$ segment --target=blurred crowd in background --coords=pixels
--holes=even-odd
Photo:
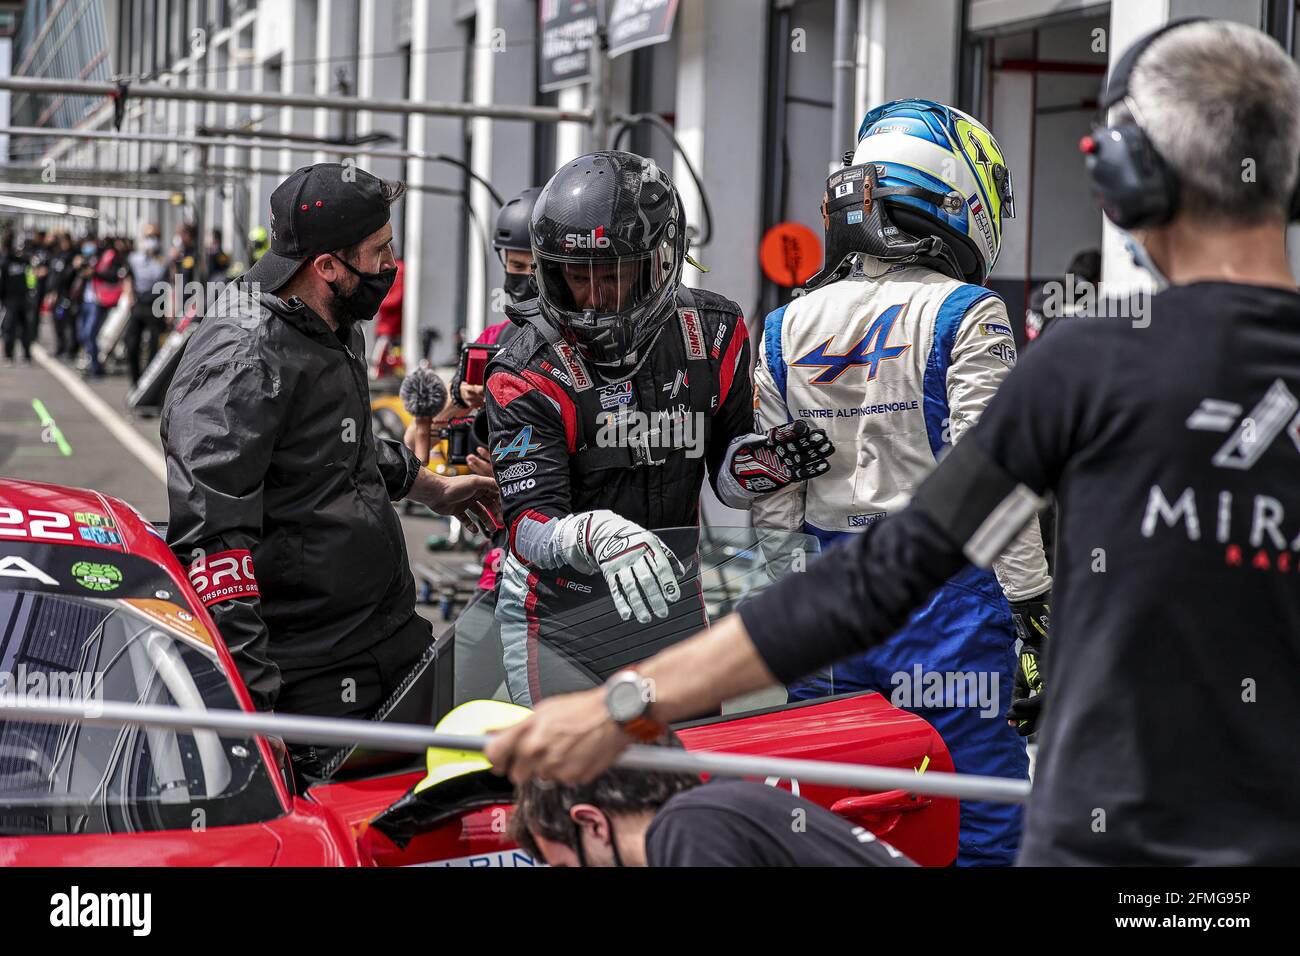
[[[146,224],[139,239],[118,235],[101,237],[40,230],[20,234],[8,229],[0,235],[0,301],[4,361],[8,364],[32,360],[32,348],[39,338],[43,323],[50,323],[55,357],[73,364],[89,378],[99,378],[121,365],[136,383],[185,307],[184,287],[199,276],[200,254],[204,259],[206,281],[220,285],[235,277],[235,268],[218,229],[209,233],[200,252],[193,225],[181,222],[166,247],[156,226]],[[267,248],[263,229],[260,242],[250,241],[248,261],[254,261]]]

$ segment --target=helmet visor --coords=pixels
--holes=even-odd
[[[577,316],[594,312],[598,317],[630,313],[652,298],[664,280],[664,276],[656,276],[655,262],[659,257],[653,254],[592,259],[554,257],[537,253],[537,277],[540,293],[547,303],[558,312]]]

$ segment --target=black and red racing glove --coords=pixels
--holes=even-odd
[[[720,498],[731,507],[746,508],[755,497],[780,490],[795,482],[808,480],[826,472],[830,466],[827,460],[836,450],[823,429],[811,427],[801,420],[770,428],[766,433],[740,437],[731,445],[724,463],[724,474],[718,484]]]

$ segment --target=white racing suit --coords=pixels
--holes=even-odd
[[[1015,360],[1015,344],[1003,301],[993,292],[918,266],[887,266],[864,258],[849,276],[794,300],[767,316],[755,374],[757,429],[801,419],[824,429],[837,448],[826,474],[755,501],[752,511],[757,528],[812,533],[826,546],[902,508],[948,447],[974,424]],[[1005,720],[1016,672],[1015,633],[1008,602],[1043,595],[1051,586],[1037,523],[1032,522],[995,565],[997,575],[969,566],[933,595],[898,634],[868,653],[839,663],[789,688],[794,699],[875,688],[929,721],[942,735],[960,772],[1027,778],[1025,742]],[[1016,805],[966,802],[962,805],[959,863],[1012,863],[1019,840],[1022,810]],[[932,693],[942,678],[943,697]]]

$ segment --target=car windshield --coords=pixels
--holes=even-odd
[[[784,575],[803,571],[820,551],[820,542],[813,535],[751,528],[706,526],[656,530],[656,534],[684,562],[680,599],[671,605],[668,617],[645,625],[621,620],[601,576],[580,574],[569,569],[537,570],[514,576],[504,562],[498,593],[481,593],[455,622],[455,704],[482,698],[511,699],[511,688],[532,684],[531,693],[540,687],[544,694],[595,687],[611,674],[696,633]],[[787,703],[785,688],[773,687],[724,704],[723,713],[734,714]]]
[[[216,826],[270,819],[283,812],[264,763],[251,738],[228,737],[208,730],[191,732],[98,726],[73,719],[55,724],[4,718],[0,711],[0,835],[111,833]],[[155,596],[106,598],[17,589],[0,591],[0,701],[72,703],[91,716],[103,702],[174,706],[190,709],[238,709],[236,697],[202,624],[164,589]],[[101,583],[117,585],[122,575],[117,565],[101,565]],[[92,569],[80,568],[82,586],[93,590]]]

